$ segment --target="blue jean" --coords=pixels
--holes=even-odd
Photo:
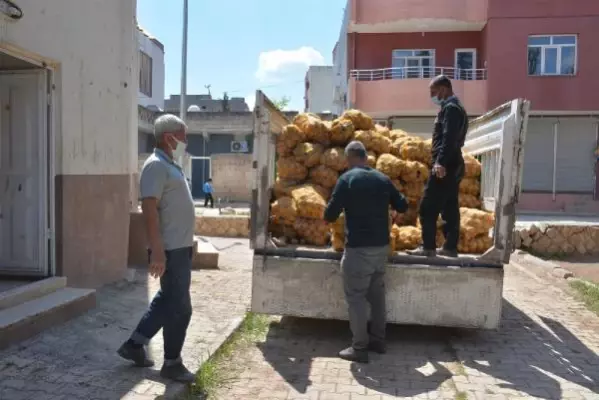
[[[154,297],[147,311],[141,319],[131,338],[134,342],[146,345],[158,332],[162,327],[164,342],[164,360],[179,360],[192,312],[190,293],[192,257],[192,247],[186,247],[166,251],[166,271],[160,279],[160,289]]]

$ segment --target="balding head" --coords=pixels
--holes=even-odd
[[[357,141],[352,141],[346,146],[345,150],[345,154],[349,163],[350,167],[363,166],[366,164],[367,158],[367,151],[365,147],[361,142]]]
[[[441,102],[449,97],[453,95],[452,84],[450,80],[447,76],[443,75],[439,75],[432,79],[429,85],[430,93],[433,102],[437,103],[436,99]]]

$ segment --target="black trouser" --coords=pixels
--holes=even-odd
[[[205,196],[204,208],[208,206],[208,203],[210,203],[210,207],[213,208],[214,208],[214,201],[213,197],[211,193],[206,193]]]
[[[436,249],[436,228],[439,213],[444,221],[443,230],[445,238],[445,243],[443,247],[448,250],[456,251],[459,239],[460,223],[459,201],[458,197],[459,193],[459,186],[464,174],[464,167],[463,160],[460,160],[457,167],[447,169],[445,178],[439,179],[431,173],[427,182],[421,202],[419,211],[422,230],[423,249],[432,250]]]

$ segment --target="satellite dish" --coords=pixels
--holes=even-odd
[[[200,112],[201,110],[199,106],[195,105],[191,105],[187,110],[189,112]]]

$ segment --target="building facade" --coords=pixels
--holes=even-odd
[[[154,110],[164,110],[165,86],[165,76],[164,45],[143,28],[138,26],[138,34],[137,34],[139,49],[138,58],[139,56],[139,81],[138,94],[139,104],[144,107]]]
[[[332,113],[334,106],[334,71],[333,66],[310,66],[305,77],[305,94],[304,98],[305,102],[305,112],[318,113]]]
[[[429,136],[437,109],[430,101],[428,87],[431,78],[442,73],[451,78],[455,92],[461,99],[470,115],[475,117],[513,98],[520,97],[530,100],[532,109],[525,149],[525,162],[520,205],[522,209],[574,213],[599,213],[597,170],[597,158],[594,154],[599,138],[599,81],[593,76],[599,65],[595,42],[599,34],[599,2],[592,0],[579,0],[575,4],[558,0],[540,0],[525,2],[513,0],[432,0],[425,2],[410,0],[348,0],[340,37],[333,54],[337,74],[346,73],[348,79],[336,79],[336,99],[346,99],[345,106],[362,109],[377,119],[392,121],[392,126]]]
[[[2,113],[0,140],[3,154],[18,154],[18,157],[2,157],[0,174],[6,189],[2,199],[0,258],[0,275],[28,276],[38,278],[57,275],[67,277],[69,286],[95,287],[124,278],[127,267],[129,216],[132,204],[132,182],[137,163],[136,139],[137,119],[135,108],[137,103],[136,0],[84,2],[54,0],[51,5],[35,0],[19,0],[16,17],[0,16],[0,98]]]

